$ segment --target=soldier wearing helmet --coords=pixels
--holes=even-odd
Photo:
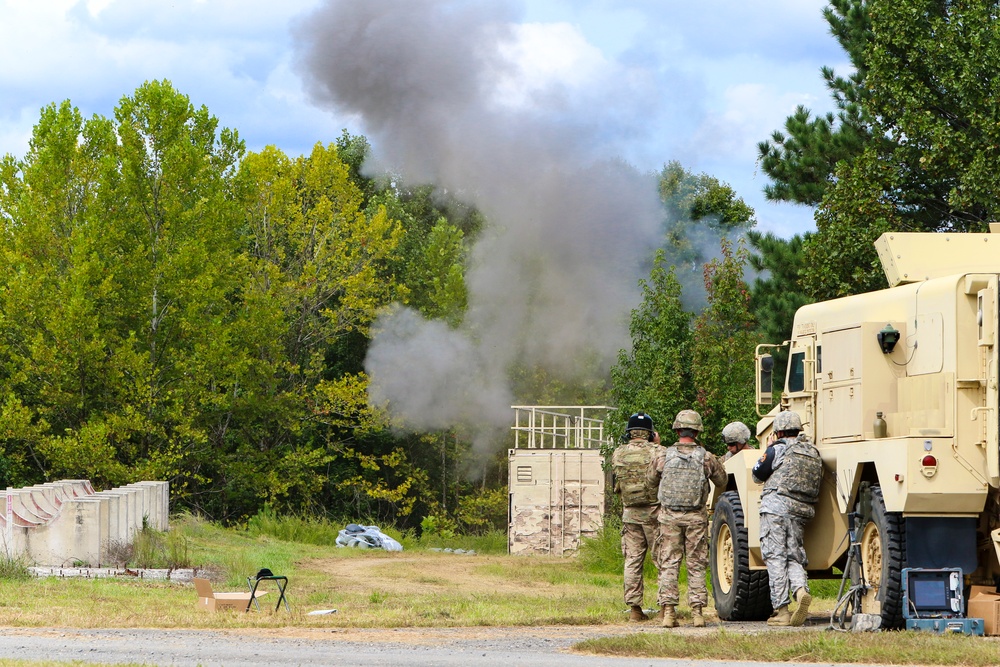
[[[660,534],[656,549],[660,563],[658,602],[661,607],[662,627],[677,627],[676,606],[679,601],[678,577],[681,561],[686,558],[688,573],[688,597],[694,627],[703,627],[705,623],[702,611],[708,600],[705,578],[708,559],[708,522],[707,501],[710,488],[709,480],[719,486],[725,485],[727,476],[721,462],[695,441],[703,429],[700,415],[692,410],[681,410],[672,424],[678,441],[673,445],[663,449],[651,463],[647,475],[649,482],[658,485]]]
[[[769,445],[752,470],[754,481],[764,484],[761,496],[760,513],[760,536],[761,552],[768,571],[771,600],[775,613],[768,621],[768,625],[802,625],[806,619],[811,601],[806,571],[807,560],[803,542],[804,525],[813,517],[823,475],[823,468],[819,453],[802,432],[801,419],[795,411],[782,411],[776,415],[773,424],[774,434]],[[795,612],[789,610],[791,592],[797,605]]]
[[[722,431],[722,437],[727,449],[723,461],[727,460],[743,449],[754,448],[749,444],[749,439],[751,434],[749,428],[742,422],[737,421],[727,424]]]
[[[645,472],[658,451],[662,450],[650,416],[638,411],[629,418],[626,430],[628,441],[617,448],[612,455],[612,467],[614,474],[614,491],[621,495],[623,507],[622,522],[622,552],[625,558],[624,567],[624,592],[625,602],[630,608],[630,621],[642,621],[648,618],[643,610],[644,585],[643,568],[647,551],[651,554],[654,563],[659,571],[659,564],[654,547],[659,533],[657,487],[647,482]]]

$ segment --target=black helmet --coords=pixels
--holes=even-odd
[[[637,412],[630,416],[629,420],[628,420],[626,432],[630,432],[634,429],[642,429],[648,431],[651,435],[654,431],[653,422],[650,416],[642,412]]]

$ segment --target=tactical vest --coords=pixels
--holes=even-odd
[[[818,451],[809,441],[796,439],[786,443],[781,463],[769,479],[767,485],[775,489],[778,494],[795,501],[811,505],[815,504],[818,500],[823,473],[823,465]]]
[[[653,505],[657,503],[657,490],[646,483],[645,479],[648,466],[653,454],[653,447],[646,445],[633,445],[629,443],[620,450],[614,458],[613,466],[622,498],[623,505],[627,507]]]
[[[706,478],[704,466],[706,451],[700,446],[688,453],[680,451],[677,446],[667,447],[659,490],[659,499],[662,507],[677,511],[688,511],[701,509],[705,502],[704,493]]]

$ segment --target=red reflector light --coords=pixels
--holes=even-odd
[[[937,462],[936,458],[932,455],[926,455],[922,460],[922,465],[927,467],[932,466],[936,466]]]

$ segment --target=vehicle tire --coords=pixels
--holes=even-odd
[[[772,612],[768,576],[765,570],[750,570],[748,542],[743,510],[738,492],[728,491],[721,495],[715,507],[711,530],[710,557],[712,590],[717,613],[720,619],[728,621],[743,621],[766,620]]]
[[[871,514],[858,529],[861,566],[865,582],[869,588],[861,601],[861,612],[881,616],[881,626],[888,629],[905,627],[901,570],[905,565],[906,550],[905,531],[903,519],[900,513],[886,511],[881,488],[873,485],[870,489]],[[851,580],[857,581],[854,572]]]

